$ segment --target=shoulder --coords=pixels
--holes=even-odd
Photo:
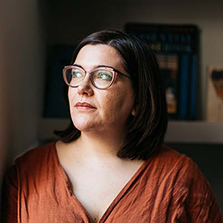
[[[15,165],[17,173],[18,183],[26,182],[28,179],[30,183],[32,178],[33,180],[38,178],[39,180],[45,177],[47,177],[47,174],[55,172],[57,168],[54,167],[59,165],[58,164],[58,160],[56,151],[55,146],[55,142],[52,142],[47,144],[30,150],[15,160]]]
[[[47,182],[54,179],[55,177],[54,178],[55,173],[57,173],[59,164],[58,161],[55,146],[55,142],[51,142],[43,146],[40,146],[36,148],[30,150],[15,160],[15,165],[17,176],[17,180],[18,190],[23,193],[25,193],[28,197],[28,193],[34,188],[40,191],[44,190],[41,186],[43,182]]]
[[[26,166],[41,165],[42,163],[47,161],[52,155],[55,151],[55,142],[52,142],[45,145],[37,147],[28,151],[22,155],[17,158],[16,157],[15,164],[17,166],[21,166],[21,165],[25,167]]]
[[[156,153],[154,155],[152,158],[153,167],[154,166],[158,166],[164,168],[166,171],[177,172],[185,170],[190,171],[187,173],[191,173],[194,169],[198,169],[197,165],[191,158],[184,154],[182,154],[171,148],[167,146],[163,145],[161,149]]]
[[[201,192],[203,196],[210,187],[207,181],[204,176],[199,169],[198,165],[189,157],[174,150],[166,146],[163,146],[160,151],[155,154],[151,159],[150,163],[148,167],[147,172],[153,174],[149,177],[155,178],[158,184],[163,188],[167,189],[178,196],[178,195],[187,196],[192,196],[193,191],[197,189]]]
[[[152,157],[151,163],[152,167],[151,168],[158,180],[157,181],[159,185],[159,190],[165,190],[165,196],[171,197],[171,201],[176,210],[178,215],[186,208],[190,222],[222,222],[220,210],[213,193],[210,185],[200,170],[198,166],[191,158],[172,149],[164,145],[161,150]]]

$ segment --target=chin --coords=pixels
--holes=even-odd
[[[93,128],[94,125],[93,125],[92,121],[81,118],[77,119],[79,118],[72,118],[73,125],[80,131],[88,131]]]

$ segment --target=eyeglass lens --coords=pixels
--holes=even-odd
[[[90,73],[91,77],[90,78],[93,85],[98,88],[104,89],[110,86],[113,80],[114,76],[114,72],[110,70],[101,68],[103,69],[98,69],[93,71]],[[86,75],[84,70],[74,67],[76,68],[70,68],[66,70],[66,74],[65,76],[67,81],[70,86],[76,87],[80,85],[84,79]]]

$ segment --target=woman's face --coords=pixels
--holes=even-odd
[[[76,88],[69,87],[68,94],[71,117],[76,128],[83,132],[87,132],[91,131],[95,132],[118,131],[125,131],[126,124],[127,120],[131,113],[134,115],[134,93],[129,78],[118,74],[116,80],[108,89],[102,90],[96,88],[91,84],[88,73],[81,84]],[[80,50],[74,63],[76,65],[81,66],[85,71],[89,72],[95,69],[99,66],[109,66],[114,68],[125,74],[127,74],[123,67],[122,57],[116,49],[110,46],[101,44],[99,45],[86,45]]]

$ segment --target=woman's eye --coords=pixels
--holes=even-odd
[[[76,70],[75,69],[72,73],[72,77],[74,78],[78,78],[83,76],[83,75],[80,71]]]
[[[102,80],[111,81],[112,79],[112,75],[110,73],[106,72],[98,72],[97,77],[97,78]]]

